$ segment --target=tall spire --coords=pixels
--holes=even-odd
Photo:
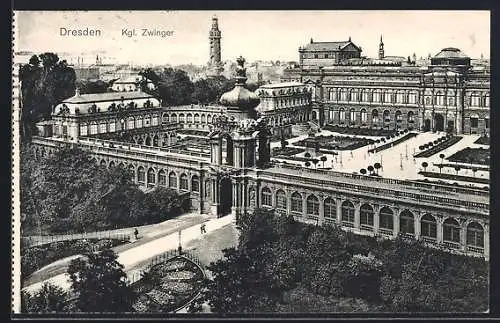
[[[379,53],[379,59],[384,59],[385,55],[384,50],[384,45],[382,37],[382,35],[380,36]]]

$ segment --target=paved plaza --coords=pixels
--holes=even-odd
[[[368,153],[369,149],[373,148],[373,145],[369,145],[353,150],[338,150],[339,156],[325,154],[327,160],[324,164],[324,166],[336,171],[351,173],[359,173],[360,169],[366,169],[369,165],[373,165],[378,162],[383,166],[379,171],[379,175],[383,177],[405,180],[422,180],[427,177],[417,173],[423,170],[422,165],[424,161],[428,163],[427,171],[439,173],[439,168],[434,164],[441,164],[440,154],[444,154],[447,157],[465,148],[469,147],[473,148],[482,147],[488,149],[488,146],[473,143],[481,136],[479,135],[463,135],[461,140],[455,144],[437,153],[430,157],[422,158],[413,158],[413,154],[419,153],[418,147],[445,135],[444,132],[426,132],[420,133],[416,136],[394,146],[376,153]],[[318,136],[353,136],[332,132],[327,130],[323,130],[315,135]],[[481,178],[489,179],[489,172],[480,170],[476,172],[475,176]],[[442,180],[452,183],[456,182],[460,184],[479,186],[481,187],[485,184],[481,184],[452,180]],[[304,139],[308,136],[304,135],[299,137],[288,140],[290,147],[295,147],[294,143]],[[468,169],[461,169],[459,174],[463,176],[473,176],[472,170]],[[441,172],[456,175],[454,167],[444,167]],[[276,160],[282,160],[287,162],[304,166],[304,162],[276,158]],[[361,136],[355,136],[361,138],[379,139],[383,137]],[[323,167],[323,162],[320,161],[317,165],[318,168]],[[274,143],[274,147],[279,147],[279,143]],[[295,156],[304,156],[304,152]],[[399,138],[395,138],[385,143],[390,142]],[[470,166],[482,166],[476,165],[466,164]],[[313,168],[316,166],[312,165],[308,168]],[[449,162],[448,163],[455,165],[455,163]],[[447,163],[445,158],[444,162]]]

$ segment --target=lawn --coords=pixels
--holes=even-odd
[[[451,156],[446,159],[453,162],[458,162],[474,164],[490,165],[490,153],[489,149],[477,148],[469,148],[469,147],[457,152]]]
[[[230,224],[206,234],[196,239],[191,241],[185,246],[183,248],[190,251],[190,253],[195,255],[199,258],[201,263],[206,266],[210,264],[210,263],[223,257],[222,249],[233,247],[237,247],[238,241],[238,232],[234,225]]]

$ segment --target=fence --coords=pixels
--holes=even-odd
[[[43,245],[55,242],[75,240],[86,239],[115,239],[125,241],[130,241],[131,239],[129,234],[123,233],[115,233],[108,231],[97,231],[95,232],[74,234],[58,235],[34,236],[29,236],[21,237],[21,242],[24,247],[31,247]]]

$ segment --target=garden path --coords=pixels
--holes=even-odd
[[[118,252],[118,262],[124,265],[124,270],[130,279],[136,274],[137,264],[144,263],[148,260],[167,251],[178,248],[179,242],[179,236],[178,231],[165,236],[159,237],[147,242],[129,249]],[[69,277],[65,272],[36,283],[32,284],[22,289],[32,293],[40,289],[45,282],[49,282],[66,290],[70,289],[71,285]],[[233,222],[234,216],[229,215],[219,218],[211,219],[205,222],[207,233],[218,229]],[[200,226],[197,224],[181,231],[180,241],[182,245],[186,244],[192,240],[198,238],[201,234]]]

